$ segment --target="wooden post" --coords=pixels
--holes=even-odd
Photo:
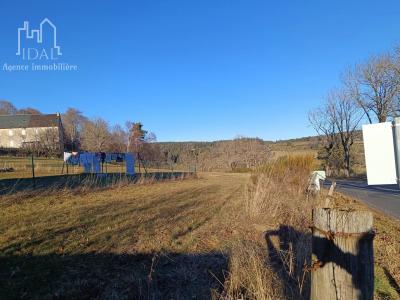
[[[325,206],[323,207],[327,208],[330,208],[331,206],[331,202],[335,187],[336,187],[336,181],[333,181],[331,185],[327,196],[325,200]]]
[[[34,159],[33,152],[31,156],[31,160],[32,174],[33,186],[34,190],[36,188],[35,181],[35,172]]]
[[[311,293],[311,300],[317,300],[322,299],[326,300],[337,299],[355,300],[364,299],[373,300],[374,280],[373,240],[374,234],[372,229],[373,223],[372,213],[367,211],[359,211],[339,209],[321,208],[313,208],[313,217],[312,254]]]

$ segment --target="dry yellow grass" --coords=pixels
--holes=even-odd
[[[3,199],[1,206],[1,227],[7,231],[0,238],[0,244],[4,245],[10,242],[21,245],[26,243],[26,230],[34,231],[35,239],[49,239],[49,242],[54,242],[48,235],[49,230],[55,231],[62,228],[71,228],[67,235],[57,236],[62,239],[65,252],[76,251],[79,247],[81,232],[76,236],[74,228],[85,228],[85,236],[88,240],[83,249],[87,252],[99,250],[99,244],[103,250],[120,252],[141,251],[178,250],[176,242],[179,239],[179,249],[188,242],[187,238],[199,227],[205,227],[212,222],[206,222],[214,217],[222,217],[219,213],[223,207],[233,205],[232,198],[239,198],[245,183],[246,175],[216,174],[204,178],[137,186],[129,186],[74,195],[73,192],[65,192],[58,195],[47,195],[20,199],[16,196],[10,198],[15,200]],[[21,254],[32,251],[38,251],[43,252],[44,248],[40,247],[23,247]],[[140,239],[140,243],[131,244],[129,239],[134,236]],[[56,243],[52,247],[47,247],[47,251],[55,251]],[[107,241],[106,236],[113,236],[118,242],[113,239]],[[147,233],[143,237],[140,233]],[[203,245],[208,241],[202,241]]]
[[[218,289],[222,286],[216,278],[223,282],[222,271],[226,268],[227,260],[224,251],[235,233],[235,229],[240,223],[235,220],[235,214],[241,217],[237,206],[242,194],[247,175],[227,174],[210,174],[203,178],[126,187],[86,193],[67,193],[28,197],[13,196],[2,199],[0,206],[0,257],[2,265],[7,267],[1,269],[0,295],[10,297],[38,297],[51,298],[56,295],[72,298],[81,295],[103,298],[113,293],[120,298],[158,296],[186,298],[195,295],[209,298],[212,288]],[[165,280],[171,287],[165,287]],[[47,280],[52,284],[44,284]]]
[[[0,298],[95,299],[207,299],[211,298],[232,299],[300,299],[308,294],[309,276],[303,268],[310,255],[310,233],[308,229],[314,199],[308,198],[300,186],[304,185],[303,172],[308,172],[310,160],[306,158],[290,158],[291,167],[282,167],[289,162],[282,159],[273,169],[267,167],[270,176],[241,174],[205,173],[200,175],[198,179],[191,179],[140,185],[126,186],[94,191],[73,191],[39,195],[25,194],[1,197],[0,205]],[[386,235],[391,239],[392,231]]]
[[[246,190],[244,201],[249,218],[249,224],[253,222],[254,228],[264,232],[266,245],[255,239],[250,242],[243,243],[244,238],[232,249],[229,272],[222,298],[237,299],[308,299],[310,290],[310,274],[305,267],[310,265],[311,243],[311,235],[308,228],[311,224],[311,208],[325,199],[324,193],[316,197],[306,194],[307,176],[314,167],[314,162],[312,156],[284,156],[259,169],[257,173],[252,175]],[[375,299],[399,299],[399,279],[400,241],[398,237],[400,223],[375,212],[375,225],[377,233],[375,244]],[[365,210],[369,208],[339,194],[335,194],[336,205]]]

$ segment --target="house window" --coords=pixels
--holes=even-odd
[[[8,134],[10,135],[8,136],[13,136],[13,130],[9,129]]]
[[[26,130],[24,129],[22,129],[22,135],[26,136],[24,135],[26,135]]]

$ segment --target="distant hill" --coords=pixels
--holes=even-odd
[[[166,152],[178,155],[178,166],[181,168],[194,168],[195,165],[198,170],[207,171],[245,171],[255,166],[258,162],[285,155],[312,154],[317,158],[318,152],[323,150],[322,136],[310,136],[293,139],[273,141],[266,141],[259,139],[245,138],[230,140],[224,140],[208,142],[157,142],[160,148],[162,153]],[[354,168],[356,172],[363,172],[365,168],[363,147],[361,130],[357,133],[353,151],[354,157]]]

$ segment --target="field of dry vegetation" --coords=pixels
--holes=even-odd
[[[305,192],[307,177],[314,164],[312,155],[281,158],[260,168],[253,174],[223,173],[199,173],[198,178],[134,185],[89,191],[67,191],[38,194],[18,194],[1,197],[0,206],[0,299],[39,299],[191,299],[307,299],[310,291],[310,274],[305,267],[310,265],[311,237],[308,227],[311,223],[311,209],[321,198],[308,196]],[[400,223],[375,213],[377,235],[375,239],[376,283],[376,298],[381,299],[399,299],[397,289],[400,282]],[[340,195],[336,195],[334,204],[367,209],[361,205]]]

